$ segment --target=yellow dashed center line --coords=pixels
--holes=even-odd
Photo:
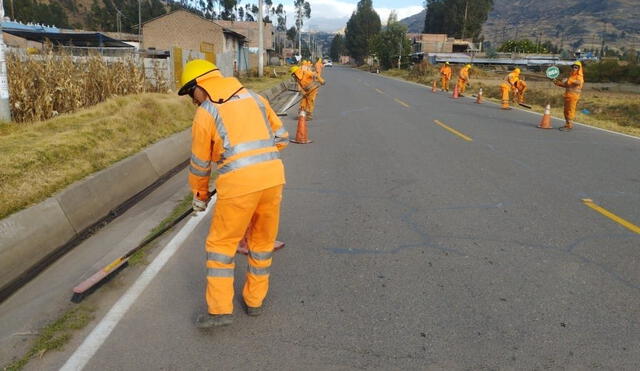
[[[445,129],[467,141],[468,141],[470,142],[474,140],[471,137],[467,136],[456,130],[446,125],[438,120],[434,120],[435,123]]]
[[[381,94],[385,94],[383,91],[377,88],[375,88],[376,91]]]
[[[408,108],[411,107],[408,104],[396,98],[394,98],[395,101],[400,104]]]
[[[590,199],[583,199],[582,202],[587,206],[605,216],[621,225],[630,230],[640,235],[640,227],[639,227],[628,221],[612,213],[607,210],[596,204]]]

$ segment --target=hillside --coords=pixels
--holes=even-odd
[[[618,49],[622,47],[640,49],[640,8],[637,0],[551,0],[547,1],[527,0],[495,0],[494,8],[483,28],[484,39],[498,45],[504,40],[522,38],[549,40],[566,48],[601,48],[603,33],[606,45]],[[409,32],[422,32],[426,13],[424,11],[400,21],[409,27]]]

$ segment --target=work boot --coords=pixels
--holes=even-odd
[[[560,127],[559,130],[561,131],[565,131],[567,132],[572,130],[572,127],[568,126],[565,125],[565,126]]]
[[[263,306],[255,307],[251,307],[247,305],[246,307],[247,313],[249,316],[253,316],[255,317],[261,315],[263,311]]]
[[[212,327],[216,327],[225,326],[232,324],[233,320],[233,314],[213,314],[206,313],[198,315],[198,316],[195,322],[196,327],[199,328],[204,329]]]

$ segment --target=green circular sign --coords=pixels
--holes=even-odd
[[[546,76],[551,79],[555,79],[556,78],[560,75],[560,71],[558,67],[554,66],[550,66],[546,71]]]

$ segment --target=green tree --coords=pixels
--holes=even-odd
[[[506,52],[529,53],[537,53],[546,54],[550,51],[543,45],[539,45],[527,39],[522,40],[510,40],[506,41],[498,48],[498,52]]]
[[[372,4],[372,0],[360,0],[357,5],[357,9],[352,15],[347,23],[345,35],[346,46],[351,56],[360,64],[364,62],[364,58],[370,54],[370,46],[374,38],[380,32],[381,26],[380,18],[373,8]]]
[[[344,55],[346,51],[345,41],[344,37],[340,34],[336,34],[331,43],[330,50],[329,54],[332,60],[337,61],[339,60],[340,56]]]
[[[383,69],[388,69],[397,66],[399,57],[401,61],[408,61],[407,57],[411,51],[411,44],[406,36],[407,28],[405,25],[398,22],[396,13],[392,12],[389,17],[386,28],[374,37],[371,43],[371,49],[374,53]]]
[[[477,41],[481,32],[482,26],[487,19],[490,11],[493,5],[493,0],[426,0],[427,15],[425,19],[424,32],[429,33],[446,34],[453,37],[460,38],[472,38]]]
[[[49,4],[35,0],[22,0],[20,1],[14,1],[14,11],[15,19],[24,23],[38,23],[48,25],[53,25],[59,27],[70,27],[67,15],[62,5],[56,2],[52,2]],[[3,2],[5,14],[10,15],[11,13],[10,4],[7,0]]]

